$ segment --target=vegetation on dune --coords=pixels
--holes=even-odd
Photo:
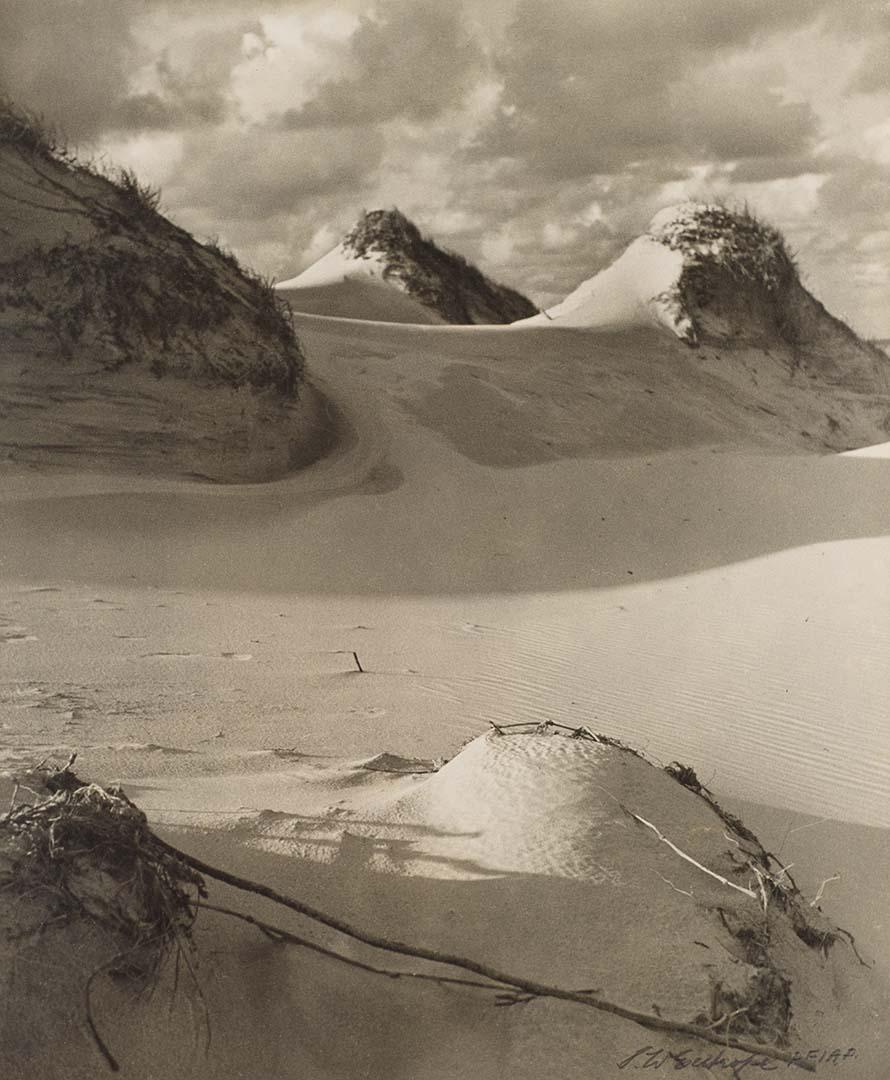
[[[684,266],[673,296],[665,298],[688,316],[685,338],[696,345],[711,316],[725,320],[731,333],[761,325],[769,333],[776,333],[789,344],[797,343],[799,328],[793,316],[792,291],[799,279],[795,259],[780,231],[759,219],[747,205],[731,207],[721,203],[692,203],[655,217],[650,233],[658,242],[683,254]]]
[[[290,310],[268,280],[242,267],[234,256],[214,244],[202,245],[159,213],[160,190],[140,181],[132,170],[100,168],[77,160],[62,138],[40,119],[7,101],[0,101],[0,150],[8,146],[26,163],[29,188],[26,205],[52,222],[51,239],[37,236],[29,247],[0,262],[0,303],[17,317],[15,333],[45,355],[65,363],[84,356],[111,371],[132,363],[145,362],[158,377],[171,374],[295,396],[304,373],[304,357],[293,328]],[[0,208],[5,200],[13,207],[22,200],[0,186]],[[64,227],[65,214],[79,223],[76,231]]]
[[[395,208],[366,212],[344,239],[343,246],[350,253],[360,258],[381,252],[387,260],[383,278],[398,281],[408,294],[439,313],[448,322],[462,324],[484,322],[507,323],[536,314],[538,309],[519,292],[491,281],[461,255],[441,249],[430,239],[423,236],[415,225],[399,211]]]
[[[210,260],[199,258],[182,245],[161,248],[100,237],[89,246],[64,240],[50,247],[39,247],[0,268],[0,296],[8,309],[16,309],[21,317],[21,335],[39,334],[52,358],[66,362],[87,355],[107,370],[117,370],[150,354],[150,368],[157,377],[173,373],[258,389],[269,387],[288,397],[296,392],[305,361],[291,327],[289,311],[262,280],[244,277],[238,291],[221,287],[218,273]]]
[[[758,218],[746,203],[735,209],[719,203],[691,204],[688,212],[675,214],[655,229],[654,235],[662,244],[684,253],[689,273],[698,268],[719,268],[738,281],[754,284],[770,292],[779,291],[797,276],[796,260],[780,231]]]
[[[0,145],[12,145],[55,161],[73,161],[73,156],[61,134],[37,114],[19,107],[10,98],[0,97]]]
[[[119,195],[130,210],[138,214],[145,215],[150,218],[159,211],[161,194],[160,189],[147,184],[140,181],[134,171],[130,169],[120,169],[112,180],[116,185]]]

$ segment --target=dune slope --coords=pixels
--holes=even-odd
[[[92,476],[6,462],[0,519],[3,583],[0,599],[0,801],[46,757],[61,764],[77,749],[83,774],[108,784],[116,778],[179,847],[389,933],[489,957],[687,1017],[756,988],[791,981],[790,1045],[821,1053],[856,1046],[843,1075],[874,1080],[886,1008],[880,997],[890,966],[886,919],[890,774],[886,727],[890,538],[890,479],[883,461],[831,452],[886,440],[887,396],[869,380],[821,365],[780,337],[704,342],[697,350],[650,326],[596,334],[564,328],[397,326],[302,315],[298,324],[318,382],[341,411],[343,438],[323,460],[270,485],[227,486],[135,476]],[[473,992],[349,972],[205,911],[198,926],[201,986],[214,1031],[207,1059],[202,1001],[164,982],[133,1024],[133,994],[99,978],[95,1010],[114,1053],[139,1075],[363,1077],[566,1076],[614,1080],[618,1063],[661,1040],[614,1017],[583,1017],[557,1001],[484,1008]],[[759,799],[770,830],[766,844],[805,886],[805,900],[848,928],[874,969],[862,967],[841,940],[825,956],[801,940],[786,917],[700,873],[614,802],[631,808],[728,880],[738,849],[695,793],[615,747],[583,740],[482,740],[456,751],[494,724],[550,721],[607,732],[664,763],[679,757],[714,793]],[[54,1059],[39,1008],[5,1029],[13,1068],[34,1053],[45,1075],[95,1076],[96,1050],[80,1030],[83,977],[109,959],[107,945],[54,926],[13,968],[13,999],[49,1002],[71,1042]],[[214,901],[237,908],[240,900],[214,885]],[[653,973],[670,994],[650,996]]]
[[[318,401],[310,390],[299,396],[305,360],[288,318],[272,290],[218,248],[203,246],[157,212],[157,196],[126,172],[108,178],[75,161],[32,120],[4,105],[0,111],[0,231],[4,239],[0,262],[0,382],[4,404],[2,451],[20,461],[62,461],[83,457],[90,465],[152,467],[157,471],[201,473],[219,479],[259,479],[281,473],[316,454],[321,426]]]

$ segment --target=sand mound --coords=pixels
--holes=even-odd
[[[518,292],[491,281],[459,255],[441,250],[434,242],[423,237],[417,227],[397,209],[366,211],[337,247],[299,275],[276,285],[297,311],[341,317],[397,322],[473,324],[509,323],[535,313],[534,305]]]
[[[0,110],[0,231],[5,237],[0,262],[0,377],[5,405],[3,449],[18,461],[55,461],[86,454],[91,461],[206,474],[216,478],[266,478],[312,456],[317,422],[310,392],[298,401],[303,375],[303,356],[287,314],[272,289],[216,246],[203,246],[157,212],[158,196],[127,172],[105,175],[74,160],[32,119],[4,104]]]
[[[478,739],[434,776],[367,777],[378,793],[333,786],[331,811],[312,819],[298,810],[302,789],[294,788],[295,813],[264,813],[217,834],[181,833],[175,843],[190,853],[178,865],[149,838],[126,801],[126,874],[105,848],[94,853],[100,909],[71,902],[71,890],[37,888],[53,861],[82,894],[91,856],[74,843],[81,833],[59,833],[38,881],[15,827],[35,812],[16,811],[2,822],[5,888],[0,895],[15,1017],[7,1011],[0,1044],[5,1076],[95,1077],[102,1062],[96,1041],[84,1026],[84,988],[90,983],[94,1027],[126,1076],[284,1077],[306,1070],[316,1077],[481,1077],[554,1075],[603,1080],[652,1053],[710,1060],[786,1060],[814,1048],[857,1046],[844,1075],[875,1077],[866,1029],[874,1024],[874,982],[841,935],[801,899],[789,878],[740,822],[716,808],[690,771],[662,771],[613,741],[580,729],[575,733],[497,733]],[[133,845],[198,890],[192,936],[161,969],[151,996],[133,1000],[135,974],[122,967],[120,942],[107,926],[115,895],[123,904],[146,895],[132,866]],[[54,796],[55,804],[91,804],[105,829],[120,800],[75,788]],[[301,858],[308,834],[326,832],[339,838],[325,857]],[[247,914],[285,932],[264,935],[217,909]],[[280,892],[299,899],[302,918],[273,901]],[[263,896],[243,891],[247,876],[265,883]],[[372,945],[382,939],[400,942],[400,957]],[[190,871],[203,874],[210,896],[204,901]],[[404,973],[398,980],[373,973],[367,965]],[[307,950],[314,946],[332,949],[348,962]],[[273,841],[278,857],[255,850]]]

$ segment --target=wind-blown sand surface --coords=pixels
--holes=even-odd
[[[799,435],[762,410],[759,395],[795,391],[746,387],[733,364],[641,330],[591,337],[560,331],[387,326],[301,315],[298,326],[318,385],[341,409],[345,435],[337,452],[284,481],[238,488],[6,465],[2,519],[2,744],[8,771],[78,748],[80,773],[100,781],[122,778],[130,795],[166,830],[188,829],[177,842],[285,879],[297,871],[232,841],[259,841],[261,829],[198,833],[266,811],[292,813],[310,762],[341,771],[318,795],[317,813],[348,800],[342,769],[384,751],[419,760],[448,757],[490,722],[557,720],[609,733],[661,760],[687,762],[719,797],[751,799],[765,845],[805,859],[808,896],[832,873],[822,906],[890,973],[886,901],[890,779],[886,729],[887,658],[890,641],[890,473],[882,460],[805,454],[833,408],[810,391],[811,435]],[[480,1055],[479,1075],[539,1076],[554,1043],[524,1049],[515,1019],[505,1018],[499,1051],[475,1025],[483,1005],[461,1002],[442,1030],[466,1045],[431,1049],[422,1029],[411,1031],[415,991],[398,987],[385,1001],[402,1019],[376,1044],[377,1011],[330,1017],[344,1002],[322,992],[299,1021],[320,1034],[314,1076],[418,1076],[458,1075],[456,1063]],[[615,1057],[596,1067],[580,1054],[548,1075],[613,1077]],[[252,984],[247,959],[243,977],[274,1019],[289,1001]],[[630,1051],[653,1040],[644,1032],[615,1030],[607,1044]],[[305,840],[286,830],[276,854],[305,854]],[[255,1075],[288,1075],[280,1047]],[[304,961],[301,976],[327,986],[314,959]],[[548,1020],[574,1039],[557,1006],[546,1005]],[[342,835],[330,846],[330,859],[349,859]],[[392,919],[409,926],[415,913],[408,900]],[[872,1077],[847,1063],[843,1076]]]

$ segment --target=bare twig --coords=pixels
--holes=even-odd
[[[745,1006],[739,1008],[728,1014],[722,1016],[709,1025],[712,1030],[722,1025],[728,1025],[733,1018],[749,1011],[750,1006]]]
[[[141,947],[143,943],[138,943],[131,948],[123,950],[93,971],[87,980],[84,989],[85,1012],[87,1024],[96,1046],[112,1072],[120,1072],[120,1065],[110,1050],[100,1034],[92,1012],[92,989],[94,981],[100,976],[112,970]]]
[[[657,871],[654,871],[659,877],[675,891],[683,895],[694,898],[694,893],[691,891],[684,890],[676,886],[672,882]]]
[[[753,899],[757,899],[757,894],[751,889],[735,884],[716,872],[707,868],[682,850],[670,840],[653,824],[634,812],[628,811],[633,818],[654,832],[660,841],[664,843],[679,856],[701,871],[728,887],[736,890]]]
[[[199,900],[198,907],[239,919],[254,926],[272,940],[297,946],[317,953],[363,971],[395,979],[406,978],[501,992],[504,988],[500,984],[411,971],[401,971],[379,967],[363,962],[321,945],[306,938],[260,920],[248,914]]]
[[[821,883],[815,896],[810,902],[810,907],[815,907],[821,899],[826,885],[831,882],[836,881],[841,879],[841,875],[836,873],[832,876],[823,880]]]
[[[766,913],[768,906],[768,896],[765,885],[765,876],[761,868],[757,867],[753,862],[749,862],[749,865],[754,874],[758,884],[758,890],[763,911]]]
[[[856,946],[854,935],[842,927],[835,927],[836,932],[844,937],[848,942],[854,954],[861,965],[870,968],[874,966],[874,963],[870,963],[863,959]]]

